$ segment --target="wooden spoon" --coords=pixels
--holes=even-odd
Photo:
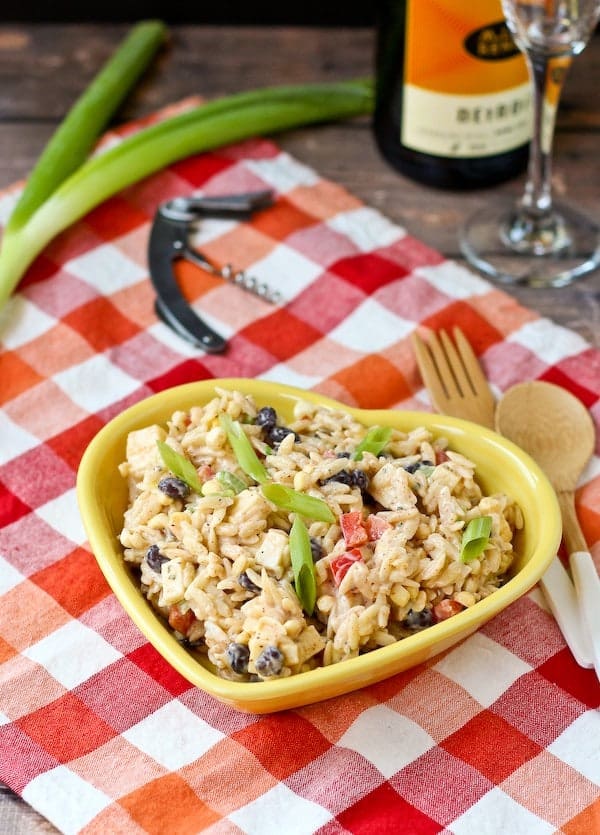
[[[589,642],[593,664],[600,679],[600,582],[576,515],[574,493],[579,478],[594,449],[595,431],[591,416],[579,400],[561,387],[541,381],[533,381],[516,385],[507,391],[498,404],[495,417],[497,430],[527,452],[543,469],[555,489],[561,510],[564,542],[567,549],[577,597],[585,635]],[[559,624],[563,613],[554,611]]]

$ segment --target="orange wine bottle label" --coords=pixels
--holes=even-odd
[[[466,0],[407,0],[407,13],[401,143],[415,150],[444,157],[480,157],[509,151],[528,142],[531,136],[531,88],[525,59],[516,47],[504,21],[499,0]]]

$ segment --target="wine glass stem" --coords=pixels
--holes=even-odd
[[[557,107],[566,72],[570,59],[562,57],[554,58],[538,53],[529,52],[526,56],[533,84],[533,134],[531,142],[527,181],[521,203],[522,208],[529,214],[538,217],[549,216],[552,210],[551,156]]]

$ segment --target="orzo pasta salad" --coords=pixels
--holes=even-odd
[[[153,425],[130,433],[121,473],[129,483],[129,502],[120,536],[125,560],[138,566],[141,589],[154,608],[165,618],[179,640],[205,653],[219,675],[232,680],[257,681],[281,677],[341,661],[397,641],[456,614],[494,592],[502,584],[513,559],[513,535],[523,522],[518,506],[506,495],[484,495],[472,462],[422,427],[406,433],[392,427],[365,427],[350,414],[302,401],[295,404],[293,419],[286,425],[271,406],[259,408],[251,396],[215,387],[215,397],[205,405],[174,413],[166,426]]]

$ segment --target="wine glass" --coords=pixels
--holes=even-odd
[[[516,204],[499,200],[467,221],[461,235],[461,249],[467,260],[482,273],[500,282],[542,287],[562,286],[600,266],[600,229],[596,223],[578,210],[553,200],[551,188],[551,154],[556,112],[564,79],[573,56],[582,52],[600,16],[600,0],[501,0],[505,17],[516,44],[525,55],[533,87],[533,127],[527,180],[523,194]]]

